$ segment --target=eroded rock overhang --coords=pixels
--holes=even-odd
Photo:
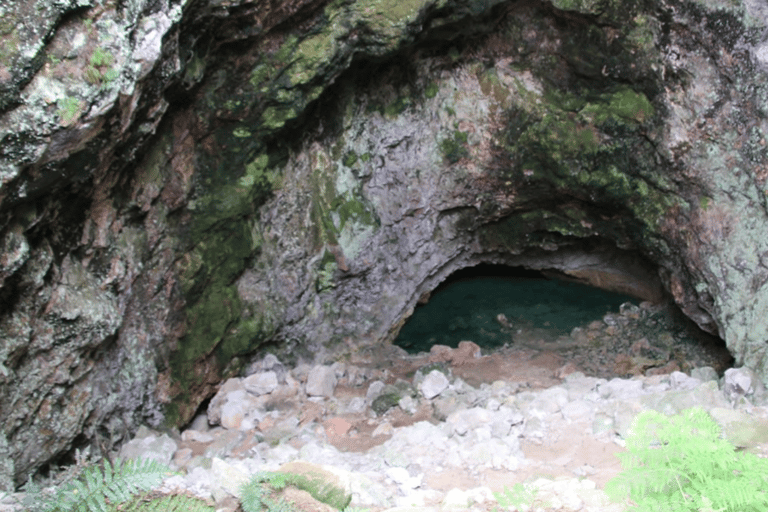
[[[763,130],[747,129],[745,111],[765,108],[761,95],[728,85],[728,100],[711,94],[726,87],[726,68],[747,80],[761,73],[744,52],[739,65],[727,62],[739,52],[738,43],[724,32],[708,31],[717,23],[728,25],[737,22],[731,13],[719,12],[717,22],[694,6],[684,17],[671,11],[613,13],[615,19],[591,12],[557,11],[542,5],[510,5],[498,10],[491,35],[445,40],[425,38],[391,63],[379,66],[362,63],[351,68],[321,100],[311,115],[321,118],[292,151],[273,198],[260,209],[263,272],[248,270],[239,281],[242,298],[252,285],[266,291],[268,279],[292,283],[290,290],[273,283],[269,304],[283,304],[290,320],[275,333],[282,340],[301,340],[305,357],[328,357],[338,349],[354,349],[391,340],[417,301],[455,270],[484,261],[560,271],[610,289],[615,276],[626,276],[636,296],[658,300],[664,288],[702,329],[727,339],[761,339],[762,326],[744,324],[765,301],[760,289],[765,244],[740,220],[742,212],[756,208],[750,222],[766,222],[761,173]],[[736,361],[762,360],[760,342]],[[700,139],[701,115],[718,136]],[[717,58],[703,49],[714,43],[720,50]],[[700,31],[707,39],[691,40],[692,31]],[[288,215],[294,204],[303,215]],[[738,199],[727,190],[744,190]],[[299,265],[294,255],[306,255]]]

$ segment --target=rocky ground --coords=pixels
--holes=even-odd
[[[251,365],[248,376],[227,380],[202,414],[182,432],[157,433],[144,428],[121,450],[120,457],[156,457],[181,473],[166,480],[162,490],[187,491],[211,500],[219,511],[236,511],[239,486],[257,472],[279,470],[322,474],[352,494],[351,508],[374,511],[419,510],[493,510],[498,506],[493,493],[520,482],[538,489],[531,510],[564,511],[624,511],[627,504],[610,504],[602,490],[606,482],[622,471],[618,457],[634,415],[649,408],[670,414],[698,405],[708,410],[740,447],[761,455],[768,445],[758,434],[768,431],[768,408],[762,406],[764,393],[747,370],[733,370],[718,378],[729,362],[722,349],[693,340],[662,307],[643,303],[640,308],[631,305],[556,340],[537,340],[534,331],[509,323],[512,343],[486,356],[476,344],[466,341],[454,349],[436,344],[429,353],[411,355],[391,346],[374,353],[358,354],[348,363],[287,368],[271,354]],[[300,511],[330,510],[306,494],[294,498]],[[11,495],[2,500],[10,510]]]

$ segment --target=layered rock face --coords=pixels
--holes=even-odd
[[[252,355],[272,351],[288,362],[346,359],[391,341],[419,299],[457,269],[486,261],[541,269],[654,301],[667,294],[703,329],[722,337],[739,364],[752,368],[766,381],[768,244],[766,131],[768,46],[763,44],[768,14],[759,2],[603,2],[577,1],[528,2],[424,0],[178,1],[72,0],[68,2],[14,2],[0,7],[0,411],[4,419],[0,433],[1,485],[8,488],[70,449],[88,444],[106,451],[142,424],[183,425],[223,379],[245,370]]]

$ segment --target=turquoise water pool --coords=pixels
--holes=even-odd
[[[403,327],[394,343],[412,353],[429,350],[432,345],[439,344],[456,347],[461,340],[470,340],[485,348],[499,347],[513,340],[516,331],[535,329],[551,338],[568,334],[574,328],[601,319],[607,312],[618,312],[621,304],[625,302],[638,303],[637,299],[624,295],[608,292],[588,286],[564,281],[527,277],[512,277],[508,275],[483,275],[479,275],[447,281],[435,290],[426,305],[418,306]],[[510,323],[505,327],[496,319],[502,313]]]

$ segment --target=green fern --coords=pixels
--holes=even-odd
[[[261,512],[265,509],[270,512],[289,512],[293,509],[283,500],[274,501],[271,496],[275,491],[279,492],[289,485],[305,491],[317,500],[340,510],[345,510],[351,501],[351,495],[346,494],[343,490],[333,485],[324,483],[321,478],[309,478],[303,475],[279,472],[259,472],[241,488],[241,506],[245,512]]]
[[[768,495],[765,491],[768,480],[768,461],[749,453],[736,453],[735,448],[720,436],[720,428],[702,408],[693,408],[671,418],[654,411],[645,411],[635,418],[625,444],[630,453],[619,454],[625,470],[606,485],[605,491],[614,502],[629,496],[636,506],[632,510],[638,512],[664,511],[669,512],[692,512],[705,511],[728,512],[760,512],[768,510]]]
[[[204,500],[186,495],[168,495],[136,498],[131,502],[120,507],[118,512],[214,512],[215,508],[211,506]],[[118,509],[110,509],[116,512]]]
[[[240,502],[244,512],[261,512],[265,509],[270,512],[292,512],[292,508],[283,500],[276,500],[272,499],[271,494],[275,491],[281,490],[286,486],[285,478],[276,475],[285,475],[278,473],[267,473],[259,472],[252,479],[242,486]]]
[[[504,485],[503,492],[495,492],[493,493],[499,505],[504,509],[513,508],[517,509],[521,504],[531,504],[539,490],[534,488],[533,489],[529,488],[520,483],[518,483],[511,489]]]
[[[170,472],[169,468],[151,459],[143,459],[138,461],[130,460],[123,462],[118,461],[113,466],[106,460],[103,469],[95,465],[86,466],[78,478],[61,486],[53,493],[47,493],[30,479],[23,490],[27,494],[21,504],[32,512],[110,512],[109,504],[117,505],[129,501],[138,493],[157,487]]]

